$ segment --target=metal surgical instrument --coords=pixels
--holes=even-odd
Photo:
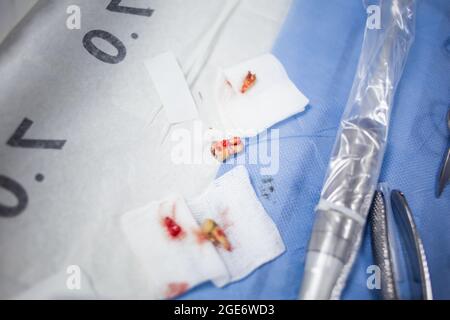
[[[432,294],[431,282],[424,248],[416,226],[414,220],[412,212],[403,193],[397,190],[390,192],[386,186],[382,185],[380,190],[376,192],[369,215],[371,231],[371,237],[374,259],[381,272],[381,294],[383,299],[388,300],[393,300],[405,298],[399,279],[406,278],[409,290],[407,298],[412,299],[432,300]],[[402,257],[407,262],[403,264],[399,263]],[[407,276],[403,277],[399,274],[404,274]],[[405,270],[401,270],[403,265]]]
[[[439,177],[437,189],[437,197],[439,198],[443,192],[447,184],[449,183],[450,179],[450,109],[447,114],[447,125],[449,133],[447,149],[446,153],[444,154],[444,158],[442,166]]]
[[[339,299],[354,261],[359,250],[364,227],[378,181],[387,142],[389,123],[395,92],[402,75],[409,51],[414,39],[415,27],[415,0],[386,0],[381,2],[381,29],[366,29],[360,59],[354,82],[341,122],[319,202],[316,208],[316,216],[312,234],[310,239],[300,295],[300,299]]]

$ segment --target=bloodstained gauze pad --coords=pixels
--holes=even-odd
[[[285,246],[276,226],[258,199],[251,183],[247,170],[242,166],[238,166],[214,181],[202,194],[195,198],[187,201],[188,206],[198,223],[202,225],[206,221],[211,220],[221,228],[230,246],[229,250],[222,245],[217,246],[217,250],[230,274],[230,281],[213,281],[215,285],[221,287],[231,282],[237,281],[247,276],[257,268],[281,255],[285,250]]]
[[[276,57],[270,54],[265,54],[222,70],[217,78],[215,93],[216,103],[224,131],[230,132],[241,132],[240,137],[252,137],[291,116],[304,111],[309,101],[290,79],[284,67]]]
[[[151,203],[144,207],[125,214],[121,219],[121,225],[131,249],[139,260],[142,268],[146,270],[146,277],[141,281],[146,281],[152,294],[148,299],[171,299],[183,293],[201,283],[209,280],[222,281],[230,277],[214,245],[209,241],[198,241],[198,235],[201,230],[181,197],[171,197],[161,201]]]

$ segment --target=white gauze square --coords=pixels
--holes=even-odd
[[[217,249],[228,270],[231,278],[227,281],[223,278],[212,281],[219,287],[244,278],[257,268],[277,257],[285,251],[285,246],[275,224],[269,216],[258,199],[251,184],[247,170],[242,166],[238,166],[213,182],[204,193],[192,200],[187,200],[187,205],[200,225],[207,219],[212,219],[222,228],[231,245],[230,252],[219,246]]]

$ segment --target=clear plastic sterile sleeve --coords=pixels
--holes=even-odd
[[[393,5],[383,5],[381,15],[382,21],[379,30],[366,28],[364,41],[358,68],[348,102],[344,112],[321,195],[323,199],[350,209],[362,217],[366,217],[378,179],[387,140],[390,115],[392,110],[395,91],[401,77],[410,47],[414,38],[414,0],[409,0],[382,1]]]
[[[339,298],[359,247],[362,232],[378,181],[387,141],[390,116],[393,106],[395,92],[403,71],[410,47],[414,40],[415,18],[415,0],[380,0],[377,4],[368,9],[368,13],[372,10],[367,23],[360,59],[350,95],[341,121],[316,213],[315,224],[309,247],[309,252],[324,254],[339,259],[327,277],[313,281],[304,281],[301,295],[307,298]],[[315,268],[315,264],[323,262],[322,258],[315,257],[307,260],[304,277],[308,277],[308,270]],[[314,291],[323,293],[318,295],[306,293]],[[378,9],[380,22],[370,20],[377,18]],[[328,286],[323,284],[328,281]],[[329,293],[324,293],[328,288]],[[312,285],[317,289],[311,289]]]

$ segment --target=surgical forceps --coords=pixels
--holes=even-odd
[[[374,259],[381,272],[381,294],[383,299],[388,300],[393,300],[402,299],[404,295],[400,281],[404,276],[409,284],[409,294],[407,295],[409,299],[415,299],[432,300],[432,290],[430,276],[424,248],[410,208],[403,193],[397,190],[391,192],[387,186],[382,183],[380,190],[376,191],[370,213],[369,214],[372,236],[372,243]],[[404,257],[406,264],[399,263],[400,256]]]
[[[447,148],[446,154],[445,152],[444,154],[444,158],[442,167],[440,172],[437,189],[437,197],[439,198],[443,192],[447,184],[449,183],[450,179],[450,109],[447,114],[447,125],[449,133]]]

